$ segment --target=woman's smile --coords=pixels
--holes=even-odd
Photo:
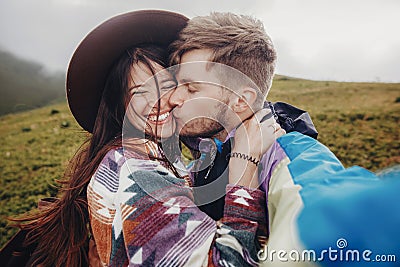
[[[147,116],[148,120],[149,123],[161,125],[171,121],[172,119],[171,113],[168,111],[161,113],[157,116],[157,114],[153,114]]]

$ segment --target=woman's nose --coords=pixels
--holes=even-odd
[[[157,102],[156,106],[158,103],[159,102],[161,106],[161,108],[165,106],[168,106],[172,108],[172,104],[170,103],[170,99],[171,95],[174,90],[175,89],[172,89],[168,91],[163,93],[160,97],[160,101],[157,101]]]

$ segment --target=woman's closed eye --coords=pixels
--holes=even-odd
[[[131,86],[130,91],[131,95],[138,95],[148,93],[148,91],[145,87],[144,85],[137,85],[132,87]]]
[[[140,90],[135,90],[137,91],[132,91],[132,95],[142,95],[148,93],[148,91]]]

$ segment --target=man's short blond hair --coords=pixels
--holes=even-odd
[[[261,21],[250,16],[242,15],[237,15],[230,13],[220,13],[216,12],[206,16],[199,16],[189,20],[188,24],[180,33],[178,40],[172,43],[170,47],[171,51],[171,64],[179,64],[184,53],[197,49],[207,49],[212,51],[211,61],[227,65],[240,71],[248,76],[260,89],[265,98],[271,86],[276,64],[276,53],[271,39],[267,34]]]

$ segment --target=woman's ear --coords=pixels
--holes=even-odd
[[[250,108],[252,107],[256,100],[258,95],[256,89],[255,89],[251,87],[243,87],[243,88],[237,91],[234,100],[232,104],[232,108],[236,113],[240,113],[246,111]]]

